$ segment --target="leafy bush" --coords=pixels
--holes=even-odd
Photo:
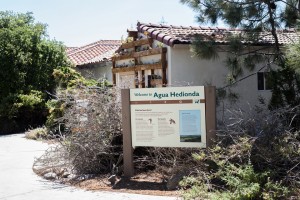
[[[197,162],[191,175],[180,183],[184,189],[183,194],[184,199],[192,199],[196,198],[203,199],[288,199],[300,186],[300,149],[300,139],[298,130],[290,131],[292,120],[300,114],[299,110],[294,108],[285,110],[275,110],[271,112],[263,112],[260,109],[252,114],[245,115],[240,111],[237,112],[231,111],[231,116],[227,118],[229,120],[218,130],[218,139],[214,147],[193,154],[193,157]],[[293,113],[292,117],[288,119],[286,113]],[[285,115],[285,119],[281,118]]]
[[[61,67],[57,69],[54,69],[53,75],[59,87],[67,89],[70,88],[72,88],[80,86],[100,86],[98,87],[104,86],[108,86],[111,84],[106,80],[99,82],[93,79],[86,79],[78,72],[74,69],[70,67]]]
[[[73,69],[69,67],[62,67],[58,69],[54,69],[53,74],[54,77],[57,83],[60,87],[65,88],[76,86],[82,84],[85,80],[80,74]]]
[[[64,131],[64,127],[62,124],[61,118],[63,117],[64,112],[66,103],[64,101],[56,99],[52,99],[47,101],[46,105],[48,109],[48,113],[49,111],[45,125],[49,130],[50,135],[56,135]]]
[[[0,28],[1,26],[0,36],[0,119],[3,123],[0,124],[0,132],[9,133],[23,131],[30,127],[35,127],[45,122],[45,103],[47,99],[46,91],[53,92],[55,88],[55,83],[52,74],[54,69],[63,66],[69,66],[66,55],[64,45],[56,41],[50,40],[46,33],[46,25],[41,23],[36,23],[31,12],[26,14],[0,11]]]
[[[41,91],[32,90],[27,94],[21,94],[23,93],[15,94],[11,94],[5,98],[4,98],[0,107],[0,118],[5,121],[9,124],[16,124],[9,129],[4,130],[9,133],[10,132],[21,131],[25,129],[29,125],[33,127],[36,127],[42,124],[46,120],[47,110],[45,104],[45,96]],[[0,125],[0,130],[6,129],[4,127]]]
[[[289,106],[292,107],[298,106],[300,103],[300,74],[296,73],[295,69],[291,66],[290,66],[286,63],[286,64],[281,66],[276,70],[272,71],[271,74],[269,81],[272,86],[272,98],[271,98],[269,107],[272,109]]]

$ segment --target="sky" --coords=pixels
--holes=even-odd
[[[196,13],[186,5],[181,4],[179,0],[0,0],[0,8],[2,12],[7,10],[19,13],[32,12],[36,22],[40,22],[48,24],[47,31],[50,38],[62,42],[69,47],[75,47],[82,46],[100,40],[108,40],[113,39],[120,40],[122,36],[125,38],[127,37],[127,29],[135,28],[138,21],[145,23],[159,23],[163,20],[169,25],[195,26],[199,25],[195,20]]]

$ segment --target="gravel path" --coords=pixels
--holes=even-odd
[[[96,192],[86,191],[63,185],[44,180],[32,172],[32,165],[35,157],[41,156],[46,149],[48,145],[44,143],[25,139],[23,134],[10,135],[0,136],[0,200],[79,200],[107,200],[153,200],[174,200],[178,198],[170,197],[155,196],[132,194],[102,191]]]

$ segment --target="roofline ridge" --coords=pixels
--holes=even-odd
[[[272,44],[272,38],[270,39],[271,34],[270,30],[258,31],[254,32],[246,29],[229,27],[223,27],[213,26],[215,27],[207,26],[188,26],[160,25],[152,23],[144,23],[138,22],[137,26],[138,32],[143,33],[146,31],[148,32],[150,37],[164,43],[169,46],[173,46],[175,44],[187,44],[191,42],[192,35],[200,34],[207,35],[213,35],[217,34],[216,40],[219,40],[219,43],[226,43],[224,37],[220,39],[220,35],[230,35],[232,34],[237,36],[242,35],[246,35],[249,33],[258,34],[268,43]],[[300,41],[300,32],[294,29],[277,29],[276,31],[280,37],[280,44],[287,44],[293,41]],[[263,41],[261,44],[266,45]]]
[[[237,31],[247,31],[244,29],[238,28],[224,27],[220,27],[216,26],[212,27],[208,26],[191,26],[173,25],[168,25],[152,23],[146,23],[138,21],[137,26],[146,26],[150,28],[155,28],[153,27],[160,28],[171,28],[188,29],[197,29],[212,30],[220,30]],[[294,28],[284,28],[286,29],[281,29],[275,31],[277,32],[282,32],[295,33],[298,31]],[[264,32],[263,30],[262,32]]]
[[[82,51],[87,50],[87,49],[92,48],[100,44],[100,45],[111,46],[117,45],[116,46],[119,44],[102,44],[99,42],[104,41],[120,41],[120,45],[121,43],[121,41],[119,40],[99,40],[97,41],[92,43],[79,47],[78,48],[74,50],[75,51],[67,55],[71,56]]]
[[[194,29],[211,30],[220,30],[237,31],[243,31],[243,29],[235,28],[218,27],[202,26],[191,26],[173,25],[165,25],[161,24],[149,23],[138,22],[137,25],[139,27],[144,26],[142,27],[157,28],[166,28],[183,29],[187,29],[189,30]]]

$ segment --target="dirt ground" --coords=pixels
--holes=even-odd
[[[105,191],[116,192],[131,193],[148,195],[165,196],[180,196],[180,190],[167,190],[167,184],[163,176],[159,173],[149,171],[151,172],[139,172],[134,176],[130,178],[121,177],[117,177],[117,182],[113,185],[111,183],[108,179],[110,176],[110,174],[96,175],[98,176],[71,179],[65,178],[67,179],[62,179],[61,177],[56,181],[64,184],[76,187],[82,189],[93,191],[101,191],[99,190]],[[33,170],[38,176],[43,176],[45,173],[42,166],[41,171]],[[53,140],[46,140],[45,142],[48,144],[54,144],[57,143]],[[45,169],[49,169],[46,166]]]
[[[83,180],[78,180],[65,183],[66,184],[74,186],[83,189],[95,191],[100,190],[115,192],[120,192],[140,194],[150,195],[167,196],[179,196],[181,192],[177,190],[169,191],[166,190],[166,184],[163,178],[160,174],[150,172],[148,173],[144,173],[136,175],[131,178],[118,177],[116,183],[112,186],[108,179],[109,175],[103,175]]]

